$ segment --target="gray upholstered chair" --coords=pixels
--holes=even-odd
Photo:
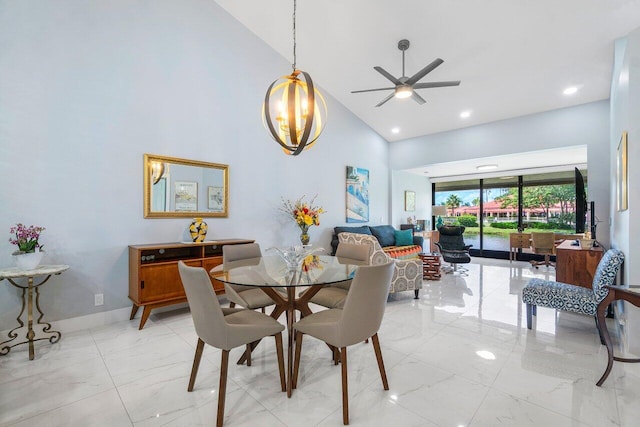
[[[266,307],[274,304],[274,301],[264,292],[260,288],[248,286],[236,285],[225,283],[225,294],[232,308],[237,305],[252,310],[261,309],[264,314]],[[223,245],[223,265],[213,269],[212,273],[233,268],[247,265],[257,259],[262,257],[260,246],[256,242],[251,244]]]
[[[229,351],[233,348],[246,345],[248,354],[250,344],[267,336],[275,336],[281,390],[285,391],[284,363],[282,337],[283,325],[267,315],[244,309],[222,309],[206,271],[200,267],[190,267],[180,261],[178,265],[180,276],[184,287],[198,339],[194,360],[187,391],[192,391],[194,387],[198,369],[205,343],[222,350],[222,356],[218,396],[217,427],[222,426],[224,419],[224,412],[228,366]]]
[[[342,386],[343,420],[344,425],[349,424],[348,401],[347,366],[347,347],[365,340],[371,337],[384,389],[389,389],[377,333],[379,329],[385,310],[387,297],[395,266],[394,261],[383,264],[368,266],[360,266],[357,270],[349,290],[343,309],[329,309],[312,314],[295,323],[296,337],[295,363],[292,384],[296,388],[300,363],[301,347],[304,334],[310,335],[325,342],[334,348],[339,349],[342,368]]]
[[[347,296],[351,282],[351,280],[349,280],[322,287],[309,301],[313,303],[328,308],[343,308]],[[369,248],[365,245],[361,245],[345,243],[339,243],[337,248],[336,255],[340,263],[355,265],[369,265]]]
[[[615,278],[624,260],[624,255],[620,250],[610,249],[604,255],[599,263],[594,276],[591,288],[587,288],[555,281],[550,281],[537,278],[530,279],[522,290],[522,300],[526,305],[527,328],[532,330],[532,316],[536,314],[537,306],[541,306],[593,316],[597,325],[596,313],[598,304],[606,297],[609,291],[606,287],[614,284]]]

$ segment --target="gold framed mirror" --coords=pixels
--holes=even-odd
[[[144,154],[143,178],[144,192],[144,218],[207,217],[228,217],[229,181],[229,169],[228,165],[149,154]]]

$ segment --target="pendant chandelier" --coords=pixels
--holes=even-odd
[[[309,74],[296,68],[296,0],[294,0],[293,17],[293,72],[287,76],[283,76],[271,84],[266,93],[262,112],[264,126],[287,154],[296,156],[306,149],[311,147],[319,137],[326,123],[327,109],[324,97],[315,87]]]

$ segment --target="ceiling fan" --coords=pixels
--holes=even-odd
[[[358,93],[388,90],[394,90],[394,92],[385,98],[374,107],[379,107],[394,97],[401,98],[411,98],[421,105],[427,102],[414,90],[419,89],[453,86],[458,86],[461,81],[449,81],[422,83],[417,82],[444,62],[442,59],[438,58],[412,76],[410,77],[405,76],[405,51],[409,48],[410,44],[409,40],[403,39],[398,42],[398,49],[402,51],[402,77],[396,78],[378,65],[373,68],[381,74],[395,85],[395,87],[391,87],[353,91],[350,93]]]

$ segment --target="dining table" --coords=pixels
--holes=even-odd
[[[294,325],[297,311],[302,317],[312,314],[308,301],[324,286],[352,279],[358,266],[353,264],[349,264],[337,257],[325,255],[310,255],[306,257],[298,264],[292,265],[276,254],[247,259],[233,263],[232,267],[222,271],[210,272],[212,278],[228,284],[258,287],[274,301],[275,307],[270,316],[276,319],[286,312],[286,326],[288,334],[286,382],[287,397],[291,397],[292,391]],[[246,351],[237,363],[243,364],[247,357]],[[251,344],[250,350],[254,349],[258,342]],[[299,288],[306,288],[299,292]]]

